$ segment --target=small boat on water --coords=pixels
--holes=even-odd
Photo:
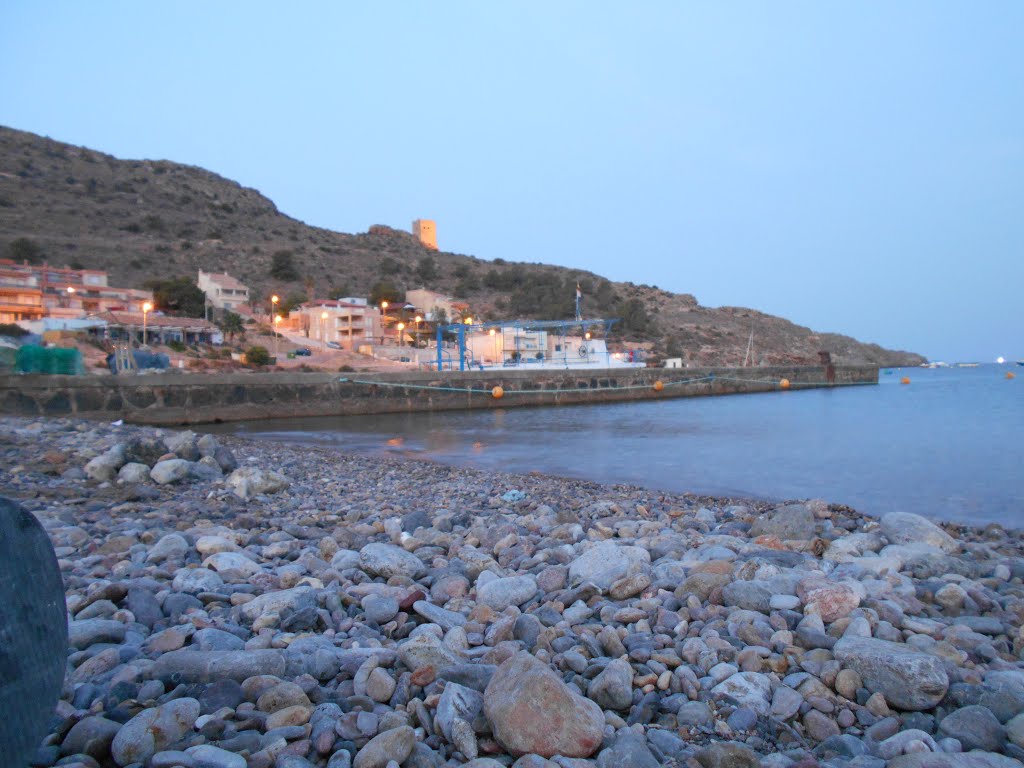
[[[971,363],[966,362],[964,363],[958,363],[956,367],[963,368],[974,368],[979,367],[980,364],[975,362]]]

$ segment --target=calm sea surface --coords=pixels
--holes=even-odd
[[[1024,528],[1024,367],[987,365],[971,369],[910,369],[881,376],[879,386],[606,405],[353,417],[278,420],[221,425],[210,430],[366,453],[403,453],[455,465],[515,472],[535,471],[611,483],[627,483],[671,491],[778,499],[821,498],[876,514],[900,509],[946,520]],[[911,385],[899,385],[901,374],[912,378]],[[1021,374],[1014,380],[1004,379],[1007,371]]]

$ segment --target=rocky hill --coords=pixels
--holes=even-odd
[[[280,213],[266,196],[203,169],[167,161],[127,160],[0,126],[0,256],[109,271],[113,284],[132,287],[151,279],[196,275],[197,270],[228,271],[253,287],[257,300],[275,292],[287,298],[385,294],[425,286],[469,301],[475,318],[572,318],[574,288],[578,281],[586,294],[586,316],[623,317],[618,330],[621,339],[649,343],[656,352],[703,365],[742,364],[752,327],[754,363],[816,362],[818,350],[828,349],[838,362],[912,366],[925,360],[918,355],[885,349],[844,336],[821,333],[751,309],[701,307],[691,294],[675,294],[648,286],[614,282],[585,271],[531,263],[511,263],[425,249],[410,234],[384,226],[373,226],[367,233],[349,234],[313,227]]]

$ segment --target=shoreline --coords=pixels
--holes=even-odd
[[[1019,766],[1024,747],[1024,531],[929,522],[913,514],[875,518],[819,500],[787,502],[680,494],[550,475],[498,473],[406,456],[362,454],[220,434],[212,436],[80,420],[1,418],[0,494],[19,500],[42,521],[56,548],[73,622],[64,691],[53,726],[32,764],[42,766],[77,754],[80,768],[134,764],[266,768],[384,768],[391,757],[404,766],[510,766],[538,768],[632,765],[896,768],[931,765]],[[538,737],[535,708],[551,722],[542,700],[525,706],[519,693],[533,684],[558,703],[564,723],[555,746]],[[179,724],[153,741],[153,717]],[[154,483],[174,468],[183,473],[175,483]],[[148,453],[154,469],[123,460]],[[232,465],[251,470],[243,488]]]

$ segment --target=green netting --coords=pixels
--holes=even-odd
[[[46,348],[35,345],[24,345],[17,350],[16,359],[16,370],[20,373],[30,373],[60,375],[80,375],[84,373],[84,367],[80,351],[76,349],[54,348]]]

